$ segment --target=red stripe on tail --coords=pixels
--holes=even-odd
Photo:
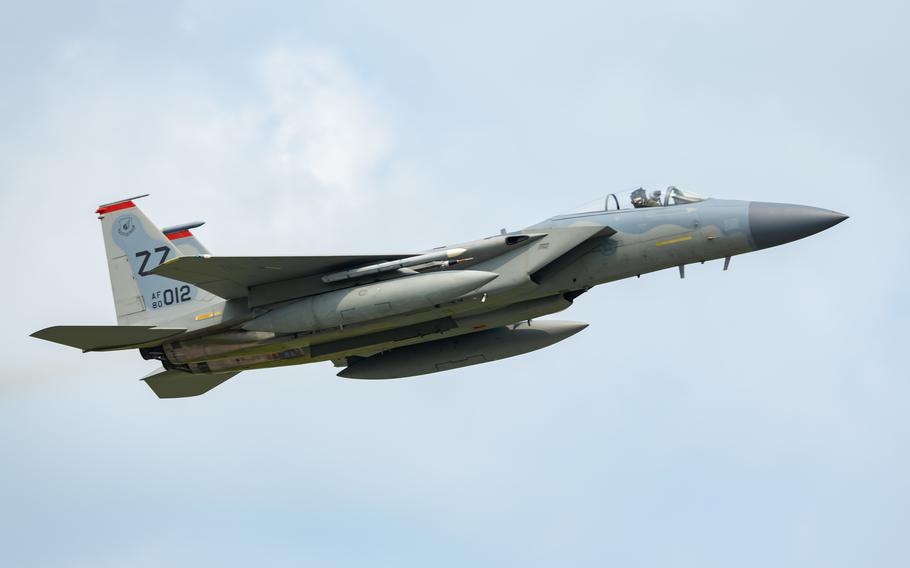
[[[165,235],[171,241],[179,239],[193,236],[189,230],[182,230]]]
[[[96,214],[104,215],[108,213],[116,211],[130,208],[135,207],[134,203],[130,201],[123,202],[114,204],[100,207],[96,210]]]

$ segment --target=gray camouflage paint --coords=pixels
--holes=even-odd
[[[131,207],[102,215],[102,225],[119,325],[133,325],[152,324],[190,329],[205,327],[209,323],[189,315],[211,307],[208,313],[214,313],[219,305],[223,305],[224,301],[193,285],[151,274],[144,274],[163,262],[184,254],[145,215],[138,207]],[[128,278],[124,268],[125,264],[129,266]]]
[[[143,357],[161,359],[170,373],[146,379],[161,397],[189,396],[202,393],[223,381],[200,380],[198,390],[179,382],[179,373],[222,373],[331,360],[337,365],[387,369],[392,361],[410,361],[407,356],[383,357],[383,365],[364,364],[377,354],[441,340],[440,347],[414,350],[415,356],[452,351],[453,362],[422,360],[421,374],[434,366],[441,370],[519,354],[541,347],[540,340],[523,345],[522,334],[511,334],[508,350],[479,340],[456,342],[458,336],[482,332],[560,311],[568,307],[575,298],[596,285],[673,267],[730,257],[781,244],[819,232],[845,219],[845,215],[821,209],[794,205],[714,199],[696,202],[634,209],[586,212],[557,216],[517,232],[445,247],[466,249],[462,263],[452,269],[491,274],[490,282],[453,300],[420,309],[321,328],[256,325],[320,297],[312,296],[251,308],[244,299],[226,301],[184,282],[143,273],[163,261],[184,254],[202,255],[209,252],[192,236],[172,242],[135,207],[101,217],[119,324],[185,328],[188,333],[157,348],[143,350]],[[159,306],[165,290],[178,290],[189,287],[185,301]],[[413,272],[380,276],[406,291]],[[401,368],[381,371],[388,376],[407,376],[412,361]],[[349,283],[352,290],[370,287],[368,280]],[[458,346],[471,345],[476,352],[455,352]],[[359,295],[332,292],[349,300]],[[313,321],[342,321],[328,316]],[[146,260],[145,250],[157,256]]]
[[[701,203],[557,217],[534,226],[528,230],[541,230],[545,227],[571,227],[580,221],[600,223],[615,229],[617,233],[609,238],[599,239],[587,254],[551,273],[542,284],[549,290],[589,288],[596,285],[687,264],[724,258],[756,250],[749,228],[748,210],[749,202],[714,199],[707,199]]]
[[[491,316],[498,310],[537,299],[555,298],[611,281],[686,264],[723,258],[757,250],[749,226],[749,202],[709,199],[695,204],[557,216],[515,234],[546,234],[529,246],[504,251],[479,263],[463,265],[465,269],[498,273],[499,278],[467,296],[457,305],[448,305],[406,316],[374,320],[362,326],[353,326],[285,340],[272,338],[271,345],[237,352],[232,357],[212,360],[192,369],[197,371],[270,367],[333,359],[342,364],[347,357],[362,357],[399,347],[474,332],[489,313],[491,324],[501,325],[550,313],[558,310],[529,311],[509,321],[498,322]],[[456,327],[417,337],[384,341],[388,330],[446,317],[471,321],[474,325]],[[313,347],[334,343],[351,336],[375,337],[375,343],[345,351],[315,354]],[[447,247],[468,249],[467,256],[487,239]],[[529,276],[542,269],[546,277],[536,284]],[[617,232],[609,236],[595,236],[607,226]],[[578,247],[586,248],[573,256]],[[572,305],[567,301],[560,309]]]

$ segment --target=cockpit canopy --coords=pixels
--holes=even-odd
[[[704,200],[705,198],[696,194],[682,190],[674,186],[669,186],[665,192],[658,190],[653,191],[649,194],[644,188],[639,188],[633,191],[619,194],[613,193],[583,205],[563,214],[568,215],[636,209],[650,207],[664,207],[696,203]]]

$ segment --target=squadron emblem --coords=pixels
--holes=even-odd
[[[125,237],[130,235],[135,229],[134,221],[132,216],[128,215],[119,218],[116,222],[117,227],[117,231],[120,235]]]

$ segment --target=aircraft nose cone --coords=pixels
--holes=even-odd
[[[807,206],[776,203],[750,202],[748,212],[749,224],[756,249],[763,249],[791,242],[815,234],[831,227],[847,219],[847,215],[829,210]]]

